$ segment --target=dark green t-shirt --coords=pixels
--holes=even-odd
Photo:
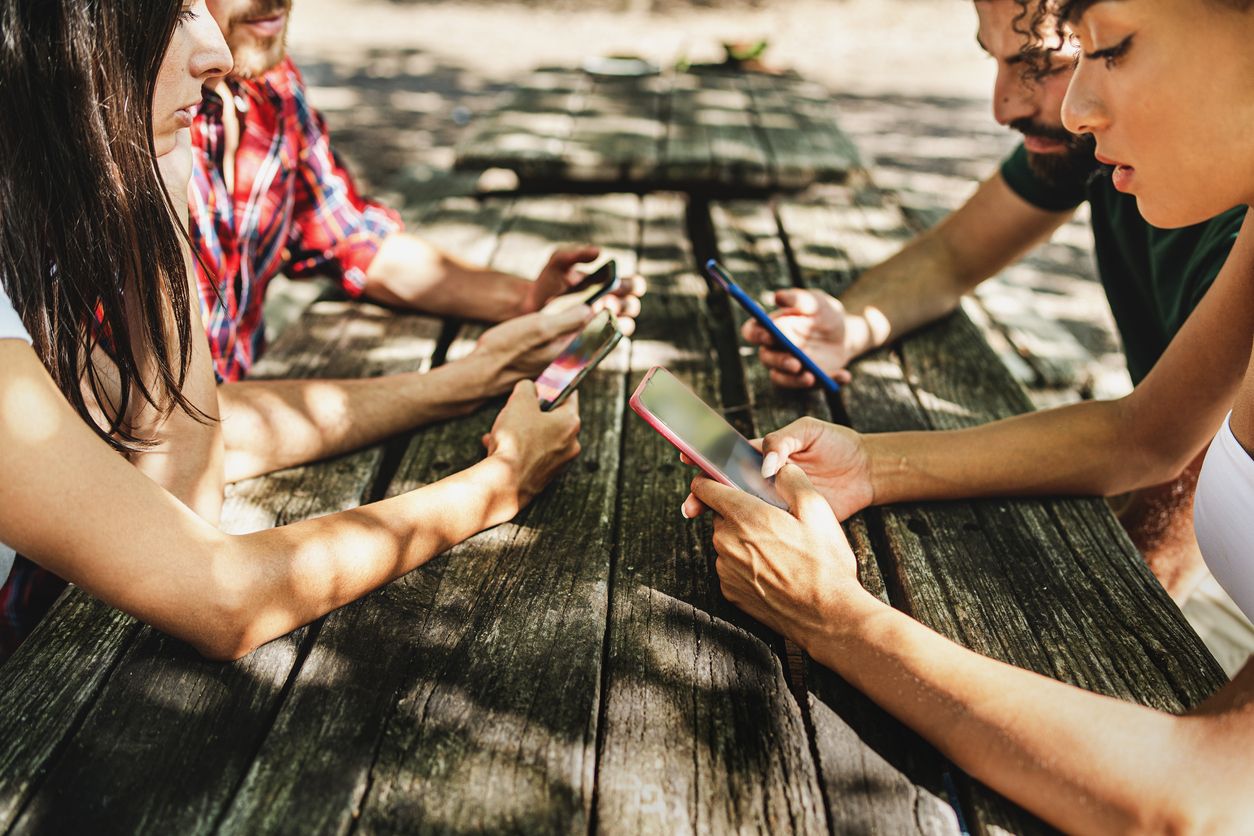
[[[1139,383],[1149,372],[1216,278],[1240,231],[1247,207],[1236,207],[1204,223],[1178,229],[1159,229],[1148,224],[1140,214],[1134,196],[1117,191],[1108,174],[1100,174],[1089,181],[1052,185],[1040,178],[1030,167],[1022,143],[1002,164],[1001,173],[1009,187],[1027,202],[1046,211],[1067,211],[1089,200],[1098,271],[1122,339],[1132,382]]]

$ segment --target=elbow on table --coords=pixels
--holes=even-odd
[[[1172,429],[1166,429],[1140,418],[1137,413],[1140,408],[1135,393],[1117,401],[1108,402],[1118,417],[1111,425],[1120,441],[1110,441],[1112,448],[1120,450],[1124,466],[1117,469],[1119,475],[1105,493],[1109,495],[1171,482],[1179,478],[1192,463],[1205,443],[1209,442],[1209,436],[1199,443],[1193,434]]]
[[[1211,782],[1203,781],[1187,789],[1181,789],[1170,797],[1161,797],[1151,810],[1147,810],[1135,832],[1147,836],[1244,836],[1254,831],[1254,806],[1250,802],[1248,793],[1242,789],[1239,797],[1222,798],[1223,791],[1217,792]]]
[[[237,661],[268,641],[283,634],[275,631],[272,620],[265,617],[264,608],[246,586],[242,588],[219,590],[207,600],[202,599],[193,612],[192,621],[181,630],[182,636],[207,660],[225,662]]]
[[[258,631],[253,619],[248,618],[246,614],[237,611],[233,612],[220,608],[215,614],[209,617],[200,625],[195,635],[187,639],[203,657],[209,661],[226,662],[236,661],[246,656],[268,639],[257,640]]]

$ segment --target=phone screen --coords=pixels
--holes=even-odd
[[[611,311],[601,310],[591,317],[582,329],[555,360],[550,364],[536,381],[537,392],[543,408],[557,405],[564,400],[569,391],[592,365],[607,354],[622,337]]]
[[[766,480],[761,473],[763,456],[722,417],[667,371],[658,367],[640,389],[639,401],[654,416],[734,484],[743,490],[777,507],[786,509],[787,505],[773,488],[774,479]]]

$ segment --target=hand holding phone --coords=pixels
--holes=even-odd
[[[774,478],[767,479],[762,476],[763,456],[720,415],[665,369],[659,366],[651,369],[630,399],[630,407],[681,452],[694,462],[709,477],[725,485],[745,491],[774,506],[787,510],[788,506],[773,487]]]
[[[612,313],[603,309],[588,319],[581,330],[545,370],[537,380],[536,385],[541,411],[546,412],[559,406],[566,400],[588,373],[608,355],[623,336]]]
[[[812,373],[817,381],[831,393],[838,393],[840,386],[785,335],[761,306],[733,281],[725,269],[714,259],[710,259],[705,266],[707,274],[734,299],[764,328],[769,332],[778,346],[798,359],[806,370]]]

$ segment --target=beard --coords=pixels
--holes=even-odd
[[[1095,140],[1092,134],[1072,134],[1064,128],[1041,125],[1025,118],[1010,123],[1009,127],[1025,135],[1061,142],[1065,147],[1062,152],[1046,154],[1027,152],[1028,163],[1033,172],[1051,186],[1078,181],[1084,183],[1101,168],[1095,157]]]
[[[291,0],[259,0],[246,10],[232,17],[228,25],[228,33],[226,39],[234,61],[231,77],[253,80],[261,76],[281,63],[286,56],[286,20],[282,33],[266,38],[258,38],[242,26],[246,21],[262,19],[284,13],[290,13]]]

